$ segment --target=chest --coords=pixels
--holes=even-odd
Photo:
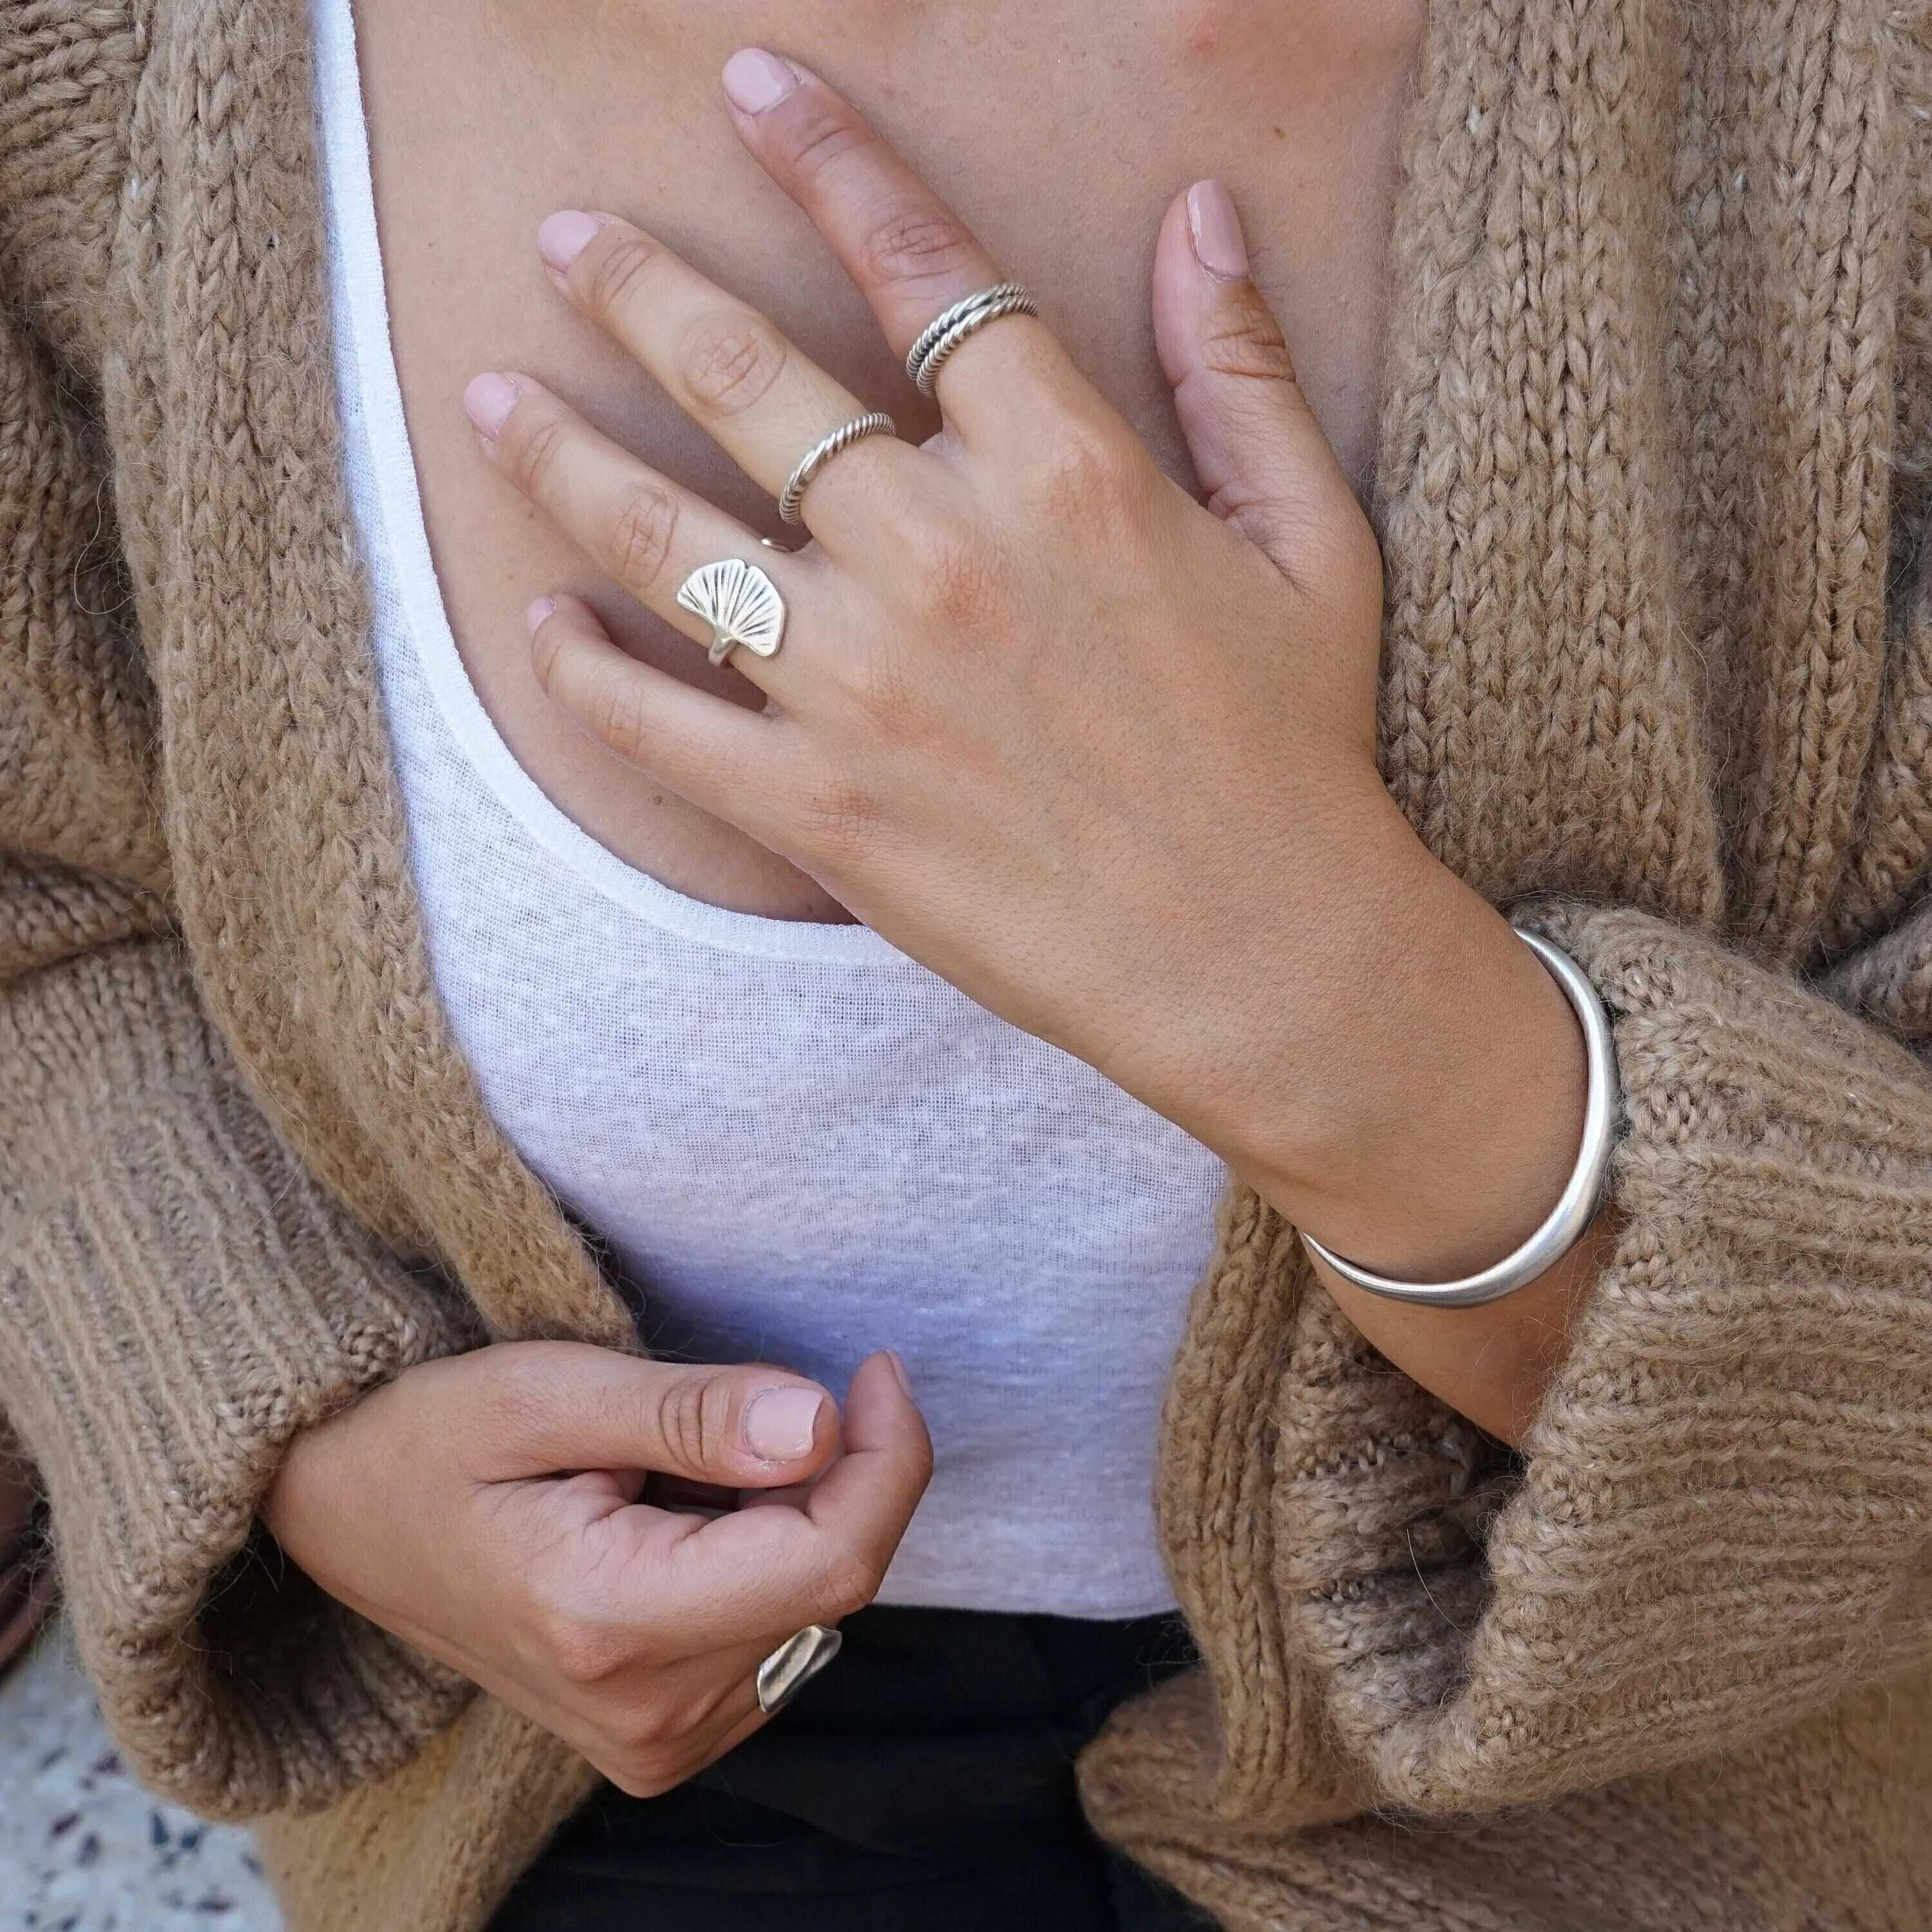
[[[1246,218],[1258,277],[1288,325],[1306,387],[1353,472],[1365,474],[1372,448],[1395,134],[1425,8],[1420,0],[1172,0],[1142,11],[1097,0],[933,4],[919,0],[722,0],[704,5],[364,0],[356,19],[394,348],[436,572],[465,664],[494,726],[552,800],[620,857],[682,892],[733,909],[816,920],[843,916],[812,881],[587,742],[552,713],[529,670],[520,613],[538,591],[566,586],[592,598],[626,648],[721,690],[750,695],[622,596],[479,461],[458,403],[468,377],[487,367],[529,368],[644,458],[770,532],[774,508],[598,334],[566,310],[538,268],[532,236],[544,214],[570,204],[621,210],[772,316],[805,350],[916,437],[934,426],[823,242],[740,148],[720,106],[718,72],[735,47],[765,44],[808,62],[844,90],[971,223],[1009,272],[1028,281],[1082,367],[1178,477],[1190,472],[1152,345],[1147,280],[1160,214],[1174,194],[1206,175],[1227,181]]]

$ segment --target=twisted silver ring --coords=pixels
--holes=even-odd
[[[905,364],[908,377],[922,394],[932,398],[939,369],[963,342],[988,322],[1010,314],[1039,315],[1037,301],[1022,284],[1011,281],[998,284],[963,298],[946,310],[923,330],[908,352]]]
[[[896,436],[896,425],[890,415],[874,410],[850,420],[821,440],[808,451],[789,476],[778,500],[782,520],[790,524],[802,524],[801,506],[804,493],[824,466],[833,458],[862,439],[874,435]]]
[[[842,1633],[835,1627],[814,1624],[804,1628],[776,1649],[761,1663],[756,1676],[756,1690],[760,1711],[770,1716],[783,1708],[808,1682],[833,1660],[842,1645]]]

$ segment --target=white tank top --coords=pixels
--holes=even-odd
[[[772,1360],[842,1390],[866,1354],[890,1346],[905,1359],[935,1444],[934,1477],[881,1592],[890,1603],[1122,1618],[1172,1607],[1151,1514],[1158,1413],[1190,1292],[1210,1254],[1222,1165],[1191,1138],[1076,1060],[998,1019],[864,926],[794,922],[736,914],[686,898],[617,860],[558,810],[513,759],[467,680],[434,577],[392,352],[350,0],[320,0],[314,9],[338,387],[352,506],[374,595],[374,644],[436,986],[489,1111],[530,1166],[614,1254],[657,1351],[705,1360]]]

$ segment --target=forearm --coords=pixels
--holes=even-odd
[[[1226,1046],[1190,1055],[1200,1069],[1237,1064],[1232,1034],[1244,1030],[1250,1048],[1239,1072],[1201,1079],[1166,1103],[1286,1216],[1339,1253],[1379,1273],[1420,1282],[1451,1280],[1490,1265],[1522,1244],[1552,1210],[1574,1168],[1581,1136],[1587,1081],[1582,1032],[1560,988],[1502,916],[1428,854],[1390,808],[1347,812],[1337,822],[1322,889],[1304,897],[1335,908],[1329,928],[1314,934],[1256,935],[1256,960],[1220,982],[1242,991],[1239,1015],[1219,1006],[1211,1023],[1231,1029]],[[1569,1325],[1606,1251],[1601,1226],[1540,1280],[1482,1307],[1448,1310],[1386,1300],[1352,1287],[1324,1266],[1318,1272],[1345,1313],[1390,1360],[1485,1429],[1516,1441],[1564,1356]]]

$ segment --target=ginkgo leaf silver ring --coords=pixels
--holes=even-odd
[[[782,642],[787,615],[784,602],[772,580],[758,566],[734,557],[701,566],[686,578],[676,594],[676,603],[710,625],[712,634],[707,655],[712,665],[722,664],[741,646],[762,658],[775,656]]]
[[[874,410],[851,418],[822,439],[809,449],[790,473],[778,497],[778,508],[782,520],[789,524],[802,524],[802,502],[806,490],[828,462],[856,442],[872,435],[896,436],[896,426],[890,415]]]

